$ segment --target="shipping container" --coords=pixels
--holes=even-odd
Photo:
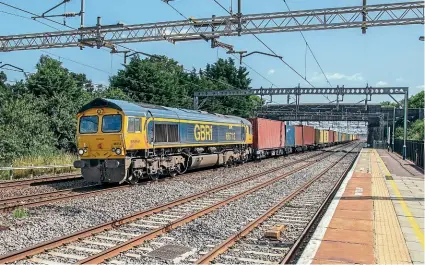
[[[328,138],[329,136],[328,140],[330,140],[327,142],[332,143],[334,142],[334,131],[330,130],[329,131]]]
[[[286,125],[286,139],[285,146],[290,147],[294,147],[295,145],[295,130],[294,126],[288,125]]]
[[[342,142],[342,133],[340,132],[338,132],[338,142]]]
[[[254,149],[261,150],[273,149],[277,149],[281,148],[285,146],[285,124],[280,121],[258,118],[249,119],[253,126],[254,141],[253,142]]]
[[[303,137],[304,133],[303,131],[304,129],[302,125],[296,125],[294,126],[295,134],[295,146],[302,146],[304,145],[303,141],[304,143]]]
[[[334,143],[337,143],[338,141],[338,132],[337,131],[333,131],[333,135]]]
[[[316,145],[325,143],[323,142],[323,138],[324,134],[323,135],[323,130],[317,129],[315,129],[315,143]]]
[[[308,126],[303,126],[303,138],[304,144],[305,146],[309,146],[314,145],[315,139],[315,131],[314,127]]]
[[[329,131],[327,130],[323,130],[323,143],[328,143],[329,141]]]

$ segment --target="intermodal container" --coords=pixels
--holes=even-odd
[[[329,138],[328,136],[329,141],[327,142],[332,143],[334,142],[334,131],[330,130],[329,130],[328,134]]]
[[[342,142],[342,133],[340,132],[338,132],[338,142]]]
[[[309,126],[303,126],[303,137],[304,145],[307,146],[314,145],[315,139],[315,129],[313,127]]]
[[[295,134],[295,146],[303,146],[304,144],[303,136],[304,134],[304,126],[300,125],[296,125],[294,126]]]
[[[258,150],[273,149],[281,148],[285,146],[285,124],[280,121],[258,118],[254,118],[249,120],[252,123],[253,127],[254,140],[253,143],[254,148]]]
[[[334,131],[333,132],[333,136],[334,142],[335,144],[338,140],[338,132]]]
[[[323,143],[328,143],[329,141],[329,131],[327,130],[323,130]]]
[[[294,126],[288,125],[286,125],[286,139],[285,146],[290,147],[296,146],[295,145],[295,130]]]
[[[323,144],[323,130],[317,129],[315,129],[315,144]]]

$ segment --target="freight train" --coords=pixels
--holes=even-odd
[[[309,126],[288,126],[283,122],[259,118],[247,119],[229,115],[213,114],[202,111],[166,107],[147,104],[138,104],[120,100],[98,98],[83,106],[77,114],[77,146],[80,159],[74,162],[74,166],[81,169],[83,177],[88,181],[106,183],[129,183],[133,184],[143,179],[149,178],[154,180],[163,175],[173,176],[184,173],[189,170],[215,166],[230,166],[236,163],[243,163],[249,160],[277,156],[300,151],[311,150],[335,144],[355,140],[357,136],[332,131],[315,129]]]

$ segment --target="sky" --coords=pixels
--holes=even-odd
[[[362,34],[361,29],[350,29],[307,31],[304,35],[332,86],[363,87],[367,84],[374,87],[391,86],[408,86],[410,96],[424,89],[424,42],[417,39],[424,34],[424,25],[409,25],[407,26],[377,27],[368,29],[366,34]],[[111,55],[107,49],[86,48],[82,51],[76,47],[58,49],[19,51],[0,53],[0,61],[18,66],[29,72],[34,72],[36,63],[43,53],[62,61],[64,66],[74,72],[86,74],[94,83],[108,84],[108,78],[122,68],[123,58],[118,55]],[[96,18],[100,16],[104,25],[117,23],[134,24],[178,20],[183,19],[175,10],[160,0],[114,0],[86,0],[85,25],[90,26],[96,25]],[[290,65],[303,75],[306,74],[307,80],[317,87],[328,87],[325,78],[309,51],[305,62],[305,43],[299,31],[287,33],[263,34],[257,35]],[[183,42],[175,44],[164,41],[129,44],[123,45],[145,53],[165,55],[178,61],[187,69],[196,68],[204,68],[207,63],[213,63],[219,58],[228,58],[226,51],[219,48],[213,49],[204,41]],[[253,88],[276,86],[281,87],[295,87],[300,83],[302,87],[311,87],[277,58],[254,55],[244,59],[244,62],[257,71],[261,76],[249,69]],[[7,14],[2,11],[26,17],[32,16],[0,4],[0,36],[19,34],[56,31],[47,26],[32,20]],[[212,0],[176,0],[169,3],[187,17],[201,18],[227,14]],[[286,0],[292,11],[311,9],[360,5],[362,0],[348,0],[344,1],[330,0]],[[285,12],[287,8],[282,0],[242,0],[242,14],[250,14],[268,12]],[[234,45],[235,50],[257,51],[268,52],[266,48],[251,35],[237,37],[222,37],[220,41]],[[41,1],[25,0],[0,0],[0,1],[40,14],[61,1],[59,0]],[[79,12],[80,0],[72,0],[67,5],[65,10],[63,6],[51,13],[72,12]],[[303,96],[300,103],[321,103],[329,101],[322,96]],[[9,82],[24,78],[21,73],[7,71]],[[66,19],[67,24],[73,27],[79,27],[79,17]],[[363,98],[359,96],[344,97],[344,103],[357,102]],[[387,96],[373,96],[372,103],[392,99]],[[272,103],[286,103],[286,97],[275,96]],[[388,0],[369,0],[369,4],[400,2]],[[231,0],[216,0],[226,7],[230,6]],[[62,26],[44,21],[52,26],[65,30]],[[62,23],[64,18],[55,18]],[[237,1],[233,0],[234,9]],[[397,96],[399,100],[403,97]]]

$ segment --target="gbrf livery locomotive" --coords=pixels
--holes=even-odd
[[[325,147],[358,139],[358,136],[327,130],[316,129],[310,126],[299,125],[295,126],[287,125],[283,122],[259,118],[254,118],[249,121],[239,117],[217,114],[211,114],[207,112],[157,106],[146,104],[137,104],[119,100],[103,99],[96,99],[82,107],[78,114],[77,145],[81,160],[75,161],[74,166],[81,169],[83,177],[89,181],[107,183],[135,183],[144,178],[156,179],[161,175],[169,175],[174,176],[193,169],[222,165],[229,166],[235,163],[242,163],[251,159],[258,159]]]
[[[145,104],[136,104],[120,100],[102,99],[96,99],[82,107],[78,114],[78,125],[77,138],[78,150],[81,160],[74,162],[74,166],[81,169],[83,177],[89,181],[112,183],[121,183],[126,182],[135,183],[144,178],[156,179],[161,175],[172,175],[181,174],[188,170],[219,165],[230,165],[234,163],[247,161],[252,151],[251,147],[253,138],[251,123],[243,118],[191,110],[164,107]]]

